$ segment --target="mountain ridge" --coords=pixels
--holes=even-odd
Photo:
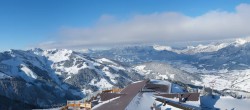
[[[111,61],[107,59],[93,59],[88,56],[71,50],[63,49],[45,50],[37,49],[22,51],[24,50],[12,50],[0,53],[0,64],[2,68],[0,68],[0,74],[1,78],[0,83],[0,90],[2,95],[14,100],[18,100],[34,105],[44,108],[46,108],[50,105],[65,103],[67,99],[68,100],[72,100],[81,99],[86,95],[91,92],[96,91],[103,88],[107,88],[115,86],[118,87],[123,87],[129,83],[133,81],[141,79],[139,74],[130,72],[117,63]]]

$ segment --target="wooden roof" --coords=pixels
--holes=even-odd
[[[119,110],[117,109],[122,110],[124,110],[132,100],[137,94],[144,86],[148,80],[145,80],[140,82],[134,83],[133,83],[129,85],[120,92],[122,94],[124,94],[119,97],[119,98],[104,104],[95,108],[94,106],[93,110]]]

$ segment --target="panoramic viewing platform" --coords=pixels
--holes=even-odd
[[[182,87],[175,84],[173,88],[172,87],[172,83],[162,80],[155,80],[151,79],[153,80],[147,80],[139,81],[129,84],[128,86],[123,89],[114,88],[106,89],[103,90],[94,94],[92,94],[86,98],[82,100],[71,101],[67,101],[67,105],[62,109],[75,110],[113,110],[111,109],[128,110],[133,109],[142,110],[148,106],[147,110],[148,109],[174,108],[189,110],[197,109],[200,107],[191,106],[193,105],[183,104],[187,101],[199,101],[200,93],[194,93],[184,92],[180,92],[180,89],[184,89]],[[155,106],[157,101],[157,104],[162,103],[164,103],[164,105],[160,105]],[[176,98],[180,101],[172,100],[174,101],[171,100]],[[180,94],[175,92],[179,90]],[[145,104],[151,104],[142,106],[145,102]]]

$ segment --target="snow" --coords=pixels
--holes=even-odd
[[[97,79],[93,79],[90,84],[93,85],[94,85],[100,88],[100,89],[103,88],[111,88],[114,86],[108,82],[108,81],[103,78],[99,81],[100,82],[94,83],[96,80]]]
[[[107,76],[108,76],[113,83],[116,83],[117,82],[115,78],[119,77],[119,75],[110,73],[109,71],[109,67],[105,67],[102,69],[103,71],[106,75]]]
[[[138,73],[142,75],[149,74],[150,74],[150,72],[152,71],[148,70],[145,69],[146,65],[137,65],[139,66],[135,66],[134,68]]]
[[[182,64],[180,68],[178,69],[191,73],[203,73],[208,74],[215,73],[219,73],[217,72],[221,70],[210,70],[202,69],[198,69],[195,67],[191,65],[187,64]]]
[[[110,60],[106,58],[100,58],[102,59],[97,59],[98,62],[103,63],[107,62],[112,64],[117,65],[117,64]]]
[[[0,78],[7,78],[6,74],[7,75],[11,77],[21,77],[28,82],[32,82],[39,77],[34,71],[30,68],[26,62],[30,62],[32,65],[48,72],[50,77],[59,84],[63,83],[58,79],[58,76],[62,75],[66,75],[62,77],[65,77],[64,81],[69,79],[74,75],[79,73],[79,70],[86,69],[86,68],[91,69],[97,72],[100,76],[100,78],[102,78],[100,82],[94,80],[98,78],[93,78],[92,82],[91,80],[91,85],[101,88],[109,88],[113,86],[113,84],[117,83],[115,78],[119,77],[119,74],[112,73],[109,69],[114,69],[115,71],[124,70],[126,69],[123,67],[108,59],[104,58],[98,59],[100,60],[93,59],[81,53],[73,52],[72,50],[62,49],[54,49],[46,50],[36,49],[32,49],[34,50],[22,51],[21,50],[13,51],[11,49],[10,53],[13,57],[13,58],[6,60],[1,61],[2,66],[3,65],[10,66],[9,70],[4,71],[2,68],[2,73],[0,73]],[[105,68],[98,68],[95,66],[101,66],[101,65]],[[69,87],[62,85],[63,88],[67,89]],[[63,64],[67,63],[68,65],[66,66]],[[108,64],[102,64],[103,63],[107,63],[108,61]],[[63,73],[68,73],[66,74],[61,74]]]
[[[68,60],[70,55],[72,52],[72,50],[63,49],[57,50],[58,49],[54,49],[52,50],[48,50],[44,51],[43,55],[44,54],[47,58],[48,56],[48,59],[54,62],[59,62],[63,61]]]
[[[174,79],[175,74],[170,74],[170,78],[173,79]]]
[[[195,85],[202,85],[202,82],[200,81],[195,80],[191,80],[191,82]]]
[[[71,78],[71,76],[68,76],[68,77],[64,79],[67,80]]]
[[[201,86],[206,85],[204,86],[211,87],[212,87],[217,90],[229,89],[236,90],[242,90],[250,92],[250,69],[245,69],[247,70],[239,70],[227,71],[226,73],[214,74],[206,75],[202,75],[202,83],[200,83]]]
[[[48,59],[53,61],[53,64],[50,66],[54,69],[61,70],[63,72],[69,73],[68,74],[68,75],[72,74],[76,74],[80,71],[79,70],[87,68],[94,69],[96,68],[93,66],[99,65],[101,64],[85,59],[84,56],[81,56],[77,54],[74,54],[75,57],[72,59],[70,59],[70,55],[72,54],[72,51],[64,49],[56,51],[54,54],[45,54],[48,58],[50,58]],[[59,63],[67,60],[73,60],[73,66],[67,67],[65,67],[65,66],[61,64],[59,66],[58,62]],[[78,59],[81,59],[83,63],[82,62],[82,66],[78,67],[78,65],[76,65],[76,61],[78,61]],[[55,72],[56,74],[61,75],[61,72]],[[49,51],[46,52],[50,53]],[[86,64],[88,63],[89,65]],[[63,58],[60,58],[61,57]]]
[[[170,67],[163,68],[166,66],[163,64],[155,65],[157,64],[152,65],[155,66],[151,68],[151,64],[147,65],[148,64],[140,64],[142,65],[137,65],[133,67],[134,70],[141,75],[145,76],[150,75],[155,77],[153,78],[160,79],[174,79],[174,78],[176,71],[176,70]]]
[[[136,82],[131,82],[134,83],[138,83],[143,81],[134,81]]]
[[[199,44],[198,46],[188,46],[186,49],[182,50],[182,53],[191,53],[192,54],[204,52],[212,52],[217,51],[229,45],[230,44],[225,43],[217,44],[211,44],[213,43],[206,45]]]
[[[15,77],[19,77],[19,76],[23,78],[25,80],[29,82],[30,82],[37,78],[37,75],[30,70],[25,64],[24,66],[22,59],[18,57],[15,57],[15,58],[7,60],[2,61],[1,63],[6,65],[10,65],[11,66],[10,70],[6,71],[5,74],[9,75],[7,76]],[[20,72],[18,67],[22,67],[19,69],[21,70]]]
[[[200,104],[199,100],[197,101],[187,101],[184,103],[179,103],[179,98],[167,98],[159,96],[155,96],[158,98],[161,98],[173,103],[179,104],[183,106],[189,107],[196,108],[195,110],[200,110]]]
[[[186,71],[193,74],[197,74],[201,76],[201,81],[191,81],[196,85],[203,86],[212,87],[217,90],[229,89],[239,91],[246,91],[250,92],[250,69],[240,70],[227,70],[229,69],[214,70],[198,69],[195,67],[191,65],[187,64],[183,64],[180,68],[181,70]],[[231,61],[233,62],[231,63],[237,63],[235,62]],[[203,74],[200,74],[201,73]]]
[[[73,51],[84,53],[88,53],[92,51],[91,50],[87,48],[83,48],[85,49],[77,49]]]
[[[230,97],[221,97],[215,96],[216,98],[214,99],[210,96],[201,96],[201,99],[197,101],[187,101],[186,103],[182,103],[182,105],[196,107],[194,108],[200,109],[200,102],[202,103],[202,107],[207,108],[218,108],[223,110],[227,109],[230,110],[234,108],[234,109],[239,110],[248,110],[250,101],[250,99],[237,99]],[[127,107],[127,110],[149,110],[149,109],[153,104],[155,102],[157,103],[155,104],[163,110],[171,109],[174,110],[179,110],[179,109],[169,105],[164,106],[163,107],[161,102],[155,101],[154,93],[145,93],[141,94],[139,93],[130,103]],[[180,103],[177,101],[180,99],[176,98],[164,98],[165,99],[172,102],[176,103]],[[164,97],[160,97],[162,98]]]
[[[153,106],[153,103],[156,103],[156,106],[161,108],[161,110],[182,110],[180,109],[169,105],[163,106],[161,102],[155,101],[154,93],[144,93],[142,94],[138,93],[129,104],[125,110],[150,110],[150,107]]]
[[[115,71],[124,70],[126,69],[120,66],[116,63],[106,58],[100,58],[102,59],[97,59],[96,61],[103,64],[108,63],[109,63],[108,66],[111,67],[113,68],[111,69],[117,70]]]
[[[222,69],[217,71],[219,72],[217,73],[225,73],[230,72],[226,69]]]
[[[235,46],[239,46],[244,44],[250,41],[248,40],[250,39],[246,40],[248,39],[238,38],[240,39],[236,39],[235,44]]]
[[[218,108],[222,110],[233,110],[231,109],[240,110],[248,110],[250,101],[250,99],[236,99],[232,97],[228,96],[224,97],[225,96],[213,96],[216,98],[212,98],[212,96],[208,95],[204,96],[201,96],[199,101],[188,101],[185,103],[183,103],[183,105],[197,107],[197,109],[200,109],[200,104],[203,109],[206,108],[215,109],[213,108]],[[179,98],[163,98],[165,99],[174,102],[178,103]]]
[[[21,68],[22,71],[28,76],[34,79],[37,79],[37,76],[34,72],[24,65],[21,64],[22,67]]]
[[[204,52],[212,52],[217,51],[229,45],[229,43],[224,43],[218,44],[210,43],[212,44],[204,45],[200,44],[196,46],[188,46],[184,49],[173,49],[173,48],[169,46],[165,46],[155,45],[153,47],[154,49],[160,51],[165,50],[174,52],[180,54],[182,53],[187,54],[194,54]]]
[[[227,96],[229,97],[220,97],[220,99],[216,102],[215,107],[218,108],[222,109],[223,110],[227,109],[230,110],[234,109],[237,110],[249,110],[250,99],[237,99]]]
[[[1,72],[0,73],[0,79],[11,78],[11,77]]]
[[[62,66],[61,69],[66,72],[74,74],[77,74],[80,69],[83,69],[87,67],[84,63],[83,66],[79,68],[78,69],[77,65],[72,66],[67,68]]]
[[[230,45],[233,45],[237,47],[245,44],[249,42],[250,42],[250,37],[246,37],[248,38],[240,38],[233,40],[235,41],[229,42],[219,43],[213,42],[209,44],[203,45],[204,44],[200,44],[196,46],[187,46],[186,48],[182,49],[175,49],[169,46],[154,45],[153,48],[158,51],[162,51],[165,50],[174,52],[180,54],[182,53],[187,54],[194,54],[204,52],[214,52],[226,47]]]
[[[211,108],[218,108],[222,110],[249,110],[250,99],[238,99],[228,96],[214,96],[214,97],[213,99],[211,95],[207,95],[205,96],[201,96],[200,99],[202,107]]]
[[[111,67],[115,70],[117,71],[122,70],[126,70],[124,67],[120,66],[116,65],[118,66],[110,65],[108,66]]]
[[[168,76],[166,75],[158,75],[161,77],[159,78],[168,79]],[[171,78],[173,78],[172,76]]]
[[[82,89],[82,93],[88,95],[88,94],[92,94],[94,92],[92,90],[88,89]]]
[[[156,50],[161,51],[163,50],[172,51],[172,48],[169,46],[165,46],[155,45],[152,47]]]
[[[103,105],[104,104],[106,104],[119,98],[121,97],[114,97],[116,98],[112,98],[112,99],[100,102],[100,103],[92,108],[93,110]]]
[[[147,65],[138,65],[140,66],[136,66],[135,69],[142,70],[143,71],[146,66]]]
[[[213,109],[218,108],[223,110],[228,109],[244,110],[248,110],[250,99],[236,99],[232,97],[226,96],[214,96],[214,98],[210,95],[201,96],[199,100],[197,101],[188,101],[184,103],[179,103],[179,99],[177,98],[166,98],[159,96],[154,96],[155,92],[139,92],[132,100],[128,105],[125,110],[151,110],[149,109],[153,106],[154,102],[158,108],[161,108],[161,110],[180,110],[180,109],[167,104],[164,107],[162,103],[162,102],[155,101],[155,98],[161,98],[173,103],[181,104],[181,105],[194,108],[198,110],[205,109]],[[156,84],[161,84],[170,85],[171,91],[171,93],[184,93],[183,87],[177,84],[171,83],[167,81],[151,79],[150,82]],[[102,105],[102,104],[109,103],[107,102],[117,99],[115,98],[100,104],[99,104],[93,108],[96,108]],[[210,79],[217,78],[218,77],[213,76],[215,77],[210,77],[207,79],[212,78]]]
[[[108,65],[108,66],[117,71],[121,70],[125,70],[126,69],[120,66],[116,63],[106,58],[102,58],[100,59],[95,60],[100,63],[105,63],[103,64],[107,63],[111,63],[109,64]]]

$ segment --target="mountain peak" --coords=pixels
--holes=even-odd
[[[172,51],[172,47],[168,46],[154,45],[153,46],[154,49],[159,51],[164,50]]]
[[[236,39],[234,43],[236,47],[237,46],[244,45],[246,43],[250,42],[250,38],[244,38],[246,39],[240,38],[238,39]]]

